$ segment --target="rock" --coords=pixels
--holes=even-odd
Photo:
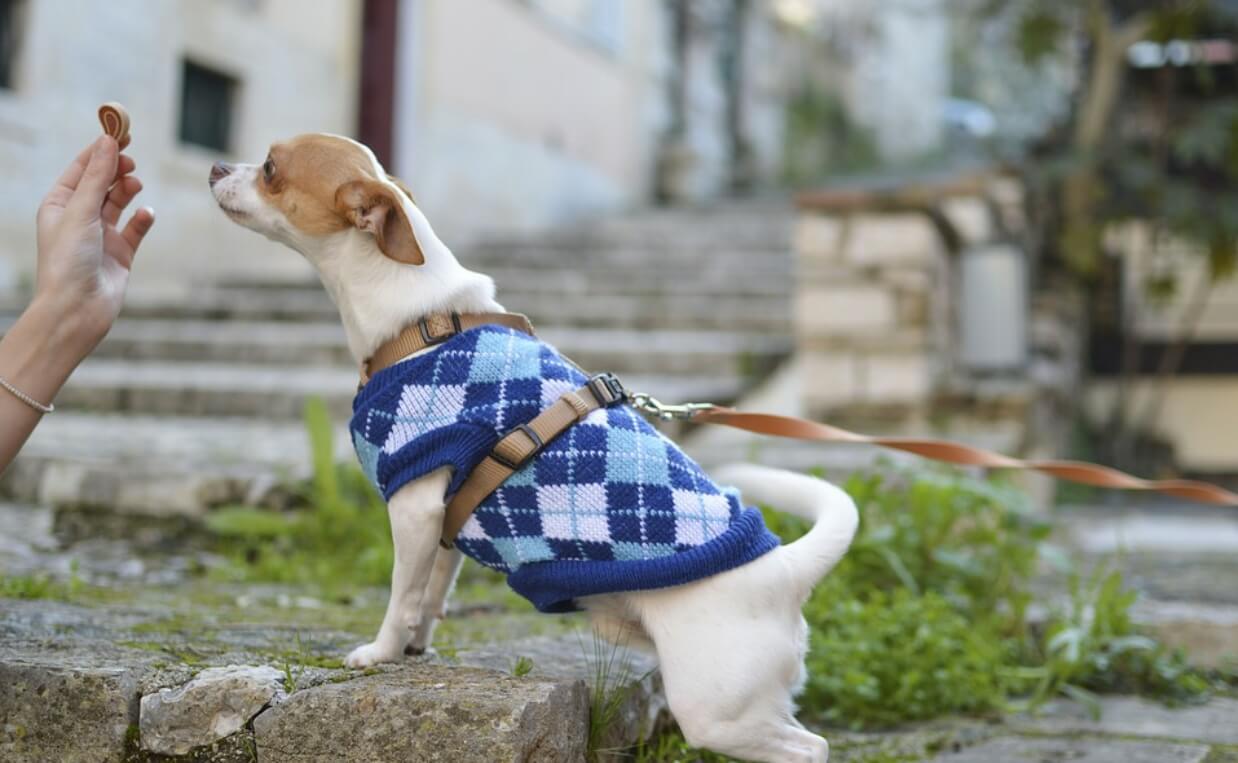
[[[141,671],[120,666],[75,665],[69,655],[50,654],[23,659],[6,655],[0,661],[0,751],[0,761],[93,761],[118,759],[123,754],[131,727],[137,720],[136,706],[140,692]]]
[[[204,669],[185,685],[141,697],[139,725],[142,750],[167,755],[184,755],[194,748],[205,746],[239,731],[266,706],[284,699],[283,674],[274,667],[234,666]]]
[[[1083,705],[1070,701],[1049,702],[1036,717],[1018,716],[1009,721],[1016,730],[1050,734],[1087,733],[1198,740],[1205,743],[1238,744],[1238,700],[1218,696],[1204,705],[1179,708],[1170,708],[1154,701],[1135,697],[1116,696],[1100,698],[1101,714],[1095,721]]]
[[[1067,738],[1001,737],[955,752],[945,753],[931,759],[940,763],[994,763],[995,761],[1037,763],[1052,761],[1069,761],[1073,763],[1201,763],[1208,754],[1209,748],[1203,745],[1169,743],[1156,741],[1135,741],[1106,738]]]
[[[636,649],[613,645],[594,636],[577,634],[554,637],[538,637],[471,648],[460,653],[457,658],[461,664],[510,672],[517,658],[531,659],[533,667],[528,675],[535,678],[580,679],[589,686],[591,702],[600,704],[597,711],[604,715],[604,727],[596,745],[603,750],[626,750],[646,739],[670,716],[654,656]]]
[[[404,666],[338,683],[328,683],[297,692],[253,720],[258,759],[264,762],[321,760],[346,761],[402,760],[433,761],[584,761],[589,721],[588,692],[583,682],[514,677],[490,671],[422,663]]]

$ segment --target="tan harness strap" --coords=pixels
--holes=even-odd
[[[521,424],[506,433],[483,460],[473,470],[447,505],[440,544],[445,548],[451,548],[457,536],[477,506],[513,474],[518,471],[559,435],[593,411],[627,399],[618,379],[608,373],[592,377],[584,387],[563,394],[558,400],[526,424]]]
[[[500,325],[534,336],[533,326],[526,316],[516,313],[453,313],[432,314],[424,317],[406,327],[395,337],[381,345],[361,366],[361,385],[366,384],[374,374],[391,366],[410,355],[443,342],[462,332],[485,325]]]

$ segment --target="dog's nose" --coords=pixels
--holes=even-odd
[[[231,174],[234,168],[229,164],[221,161],[215,163],[211,169],[209,177],[209,184],[213,187],[218,181]]]

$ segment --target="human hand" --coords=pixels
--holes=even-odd
[[[153,210],[144,207],[131,216],[123,229],[118,228],[121,215],[142,188],[141,180],[130,174],[136,168],[132,158],[120,154],[116,140],[105,135],[83,150],[66,170],[42,202],[37,215],[37,237],[38,257],[35,302],[49,307],[81,343],[80,352],[85,356],[106,334],[119,314],[135,253],[154,222]]]

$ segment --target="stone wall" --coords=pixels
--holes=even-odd
[[[794,245],[796,259],[795,328],[803,412],[839,425],[889,433],[937,433],[1009,452],[1028,453],[1057,450],[1064,434],[1059,426],[1047,427],[1043,423],[1064,421],[1060,404],[1072,394],[1077,380],[1077,323],[1070,318],[1078,304],[1062,295],[1035,293],[1030,285],[1033,268],[1022,245],[1022,194],[1017,182],[985,173],[849,189],[835,189],[801,195]]]

